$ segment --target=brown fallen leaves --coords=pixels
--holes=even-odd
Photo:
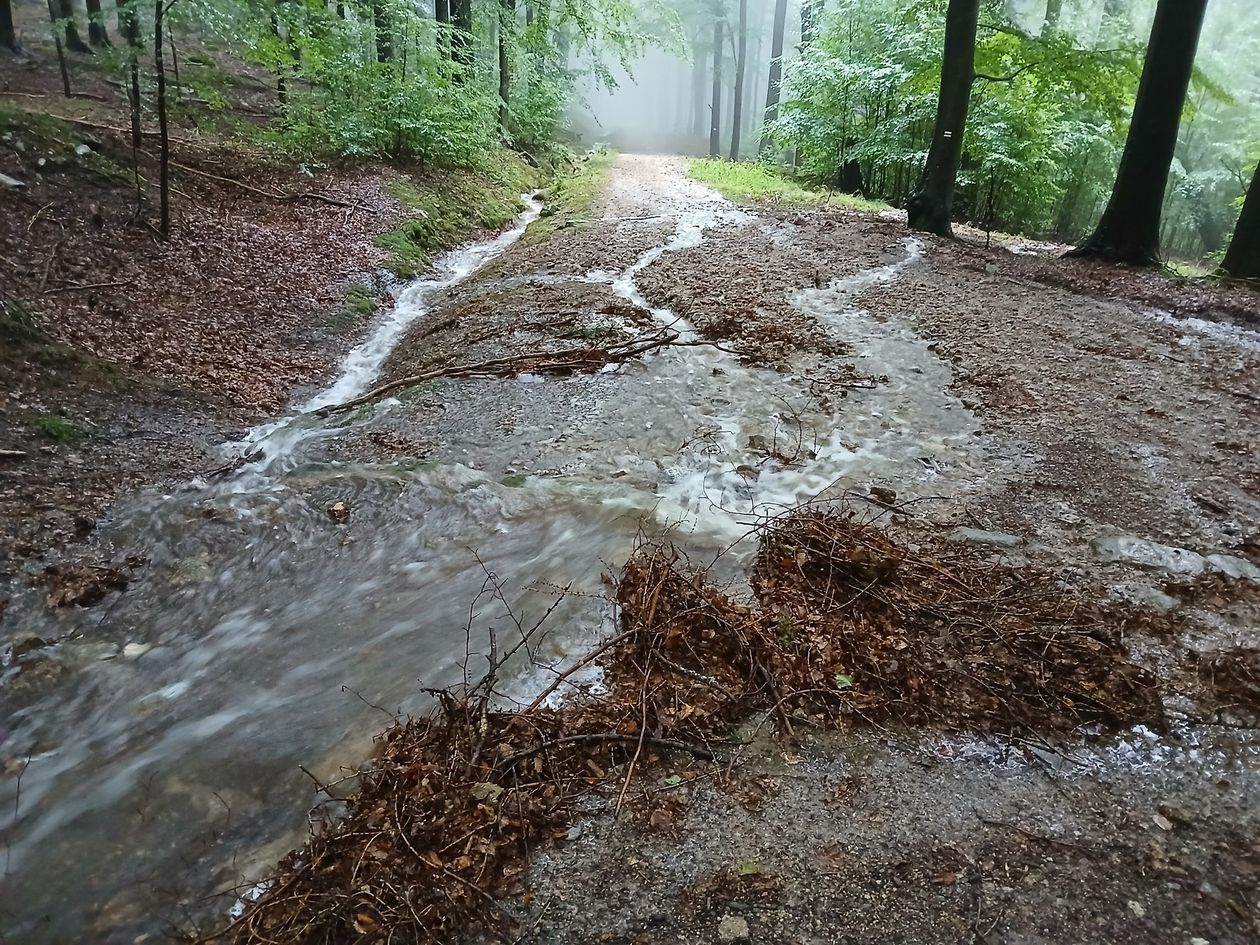
[[[619,806],[626,795],[648,797],[655,785],[686,781],[660,763],[668,755],[687,762],[694,775],[730,737],[733,725],[761,711],[777,716],[782,736],[807,725],[904,724],[966,730],[1063,732],[1090,721],[1113,727],[1163,719],[1152,677],[1126,660],[1121,640],[1129,614],[1069,595],[1050,575],[998,565],[973,553],[916,551],[852,516],[806,510],[767,524],[753,571],[754,601],[735,601],[667,546],[645,545],[627,565],[617,591],[624,626],[602,654],[608,693],[556,709],[538,705],[516,712],[492,711],[495,671],[463,692],[437,691],[432,714],[396,725],[382,736],[382,751],[340,818],[279,864],[267,892],[227,930],[238,943],[446,942],[474,931],[506,932],[512,920],[496,900],[525,893],[530,850],[566,837],[576,801],[583,794],[602,791]],[[679,815],[663,793],[639,812],[650,829],[673,830]],[[760,879],[733,878],[741,888]]]
[[[44,582],[48,589],[47,604],[54,608],[72,606],[88,607],[101,602],[110,592],[126,590],[130,579],[123,573],[112,568],[77,564],[51,565],[44,570]]]

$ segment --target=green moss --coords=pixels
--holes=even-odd
[[[525,239],[529,241],[538,241],[563,228],[587,226],[598,198],[607,185],[615,155],[613,151],[603,148],[590,152],[574,172],[559,176],[545,194],[545,205],[540,218],[528,228]]]
[[[499,230],[510,224],[521,211],[520,194],[534,187],[536,175],[518,155],[504,150],[487,158],[485,167],[477,172],[453,169],[427,175],[423,178],[412,176],[398,178],[389,184],[389,193],[411,212],[396,230],[376,236],[376,245],[392,254],[390,268],[399,279],[414,279],[430,267],[434,254],[469,240],[482,230]]]
[[[524,474],[513,474],[507,476],[501,480],[504,485],[513,488],[519,488],[524,486],[528,479],[528,476]]]
[[[800,180],[785,175],[769,165],[757,163],[733,162],[711,159],[695,159],[690,162],[689,173],[691,177],[714,188],[731,200],[744,203],[798,206],[814,206],[829,205],[869,211],[887,210],[887,204],[808,185]]]
[[[72,444],[81,441],[85,434],[80,428],[65,418],[54,414],[47,414],[38,418],[35,423],[36,428],[46,437],[58,443],[65,444]]]
[[[346,306],[349,312],[361,317],[368,317],[374,314],[379,308],[377,299],[369,287],[358,282],[348,287],[346,294]]]

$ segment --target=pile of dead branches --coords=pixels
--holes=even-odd
[[[978,731],[1065,731],[1090,721],[1112,727],[1161,721],[1161,707],[1152,678],[1124,658],[1125,614],[1066,593],[1051,576],[999,565],[956,549],[931,552],[896,542],[877,526],[844,516],[806,510],[767,524],[753,570],[754,601],[736,601],[668,546],[646,543],[627,565],[617,591],[623,626],[601,649],[562,671],[529,707],[501,712],[494,682],[503,664],[492,635],[488,676],[457,691],[435,691],[432,713],[396,725],[382,736],[379,757],[338,818],[278,866],[263,894],[219,937],[247,945],[383,942],[433,943],[508,931],[511,919],[498,900],[523,892],[531,850],[567,836],[577,799],[595,790],[621,803],[661,776],[664,761],[711,762],[730,748],[734,724],[767,712],[789,738],[806,725],[903,724]],[[608,693],[571,700],[558,710],[545,701],[574,671],[600,660]]]

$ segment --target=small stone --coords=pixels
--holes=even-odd
[[[29,653],[46,647],[50,645],[47,641],[32,633],[20,633],[14,637],[11,646],[11,655],[15,659]]]
[[[1221,554],[1213,554],[1206,556],[1205,560],[1211,569],[1225,576],[1237,579],[1248,579],[1254,581],[1260,581],[1260,569],[1247,560],[1237,556]]]
[[[1168,818],[1161,814],[1155,814],[1152,819],[1156,826],[1165,831],[1170,831],[1174,829],[1174,825]]]
[[[122,654],[124,658],[133,659],[142,656],[152,648],[150,644],[134,643],[130,643],[123,646]]]
[[[869,495],[876,503],[890,507],[895,504],[897,497],[896,491],[890,488],[879,486],[871,486],[869,490]]]
[[[754,434],[749,436],[748,441],[748,448],[755,451],[762,452],[768,452],[771,447],[770,442],[766,436],[759,434]]]
[[[346,522],[350,517],[351,511],[349,505],[345,502],[339,500],[328,507],[326,511],[329,517],[337,522]]]
[[[717,932],[718,939],[722,942],[738,942],[747,941],[750,936],[750,930],[747,922],[743,917],[727,915],[720,921]]]
[[[6,189],[15,190],[23,190],[28,186],[22,181],[2,173],[0,173],[0,185]]]
[[[1127,904],[1129,908],[1137,918],[1143,918],[1146,913],[1144,906],[1139,902],[1135,900],[1130,900]]]

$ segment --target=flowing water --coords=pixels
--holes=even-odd
[[[68,674],[6,719],[0,757],[26,760],[21,779],[0,786],[0,810],[14,811],[7,835],[4,904],[13,941],[123,940],[181,919],[182,902],[248,878],[298,839],[315,792],[299,763],[324,780],[365,757],[371,736],[397,714],[423,706],[419,687],[458,681],[467,652],[475,675],[486,628],[531,624],[567,589],[535,658],[554,662],[605,634],[614,615],[602,578],[628,558],[640,533],[668,533],[695,556],[721,552],[734,577],[750,551],[749,530],[759,519],[815,497],[887,481],[907,495],[945,493],[964,487],[980,458],[977,421],[948,390],[950,370],[904,325],[874,318],[855,303],[859,291],[915,265],[924,250],[914,239],[887,265],[796,294],[792,301],[849,345],[859,365],[890,380],[831,405],[807,394],[799,376],[745,365],[715,346],[672,347],[601,374],[563,379],[472,379],[441,384],[439,407],[420,418],[414,398],[322,420],[311,412],[369,388],[394,345],[441,293],[508,248],[539,210],[534,204],[511,232],[448,255],[437,278],[415,283],[344,363],[337,379],[288,417],[260,427],[226,449],[253,458],[224,481],[193,481],[170,493],[148,492],[120,505],[103,529],[111,545],[144,557],[145,571],[103,614],[49,615],[33,589],[14,598],[14,615],[43,636],[63,635],[71,618],[83,637],[52,648]],[[700,245],[712,227],[764,225],[701,186],[674,176],[655,195],[674,232],[623,271],[586,274],[692,341],[697,337],[686,321],[644,300],[635,278],[664,255]],[[423,461],[350,462],[338,439],[347,432],[410,423],[438,444]],[[526,691],[544,671],[523,666],[518,687]],[[350,519],[336,522],[326,510],[345,502]]]

